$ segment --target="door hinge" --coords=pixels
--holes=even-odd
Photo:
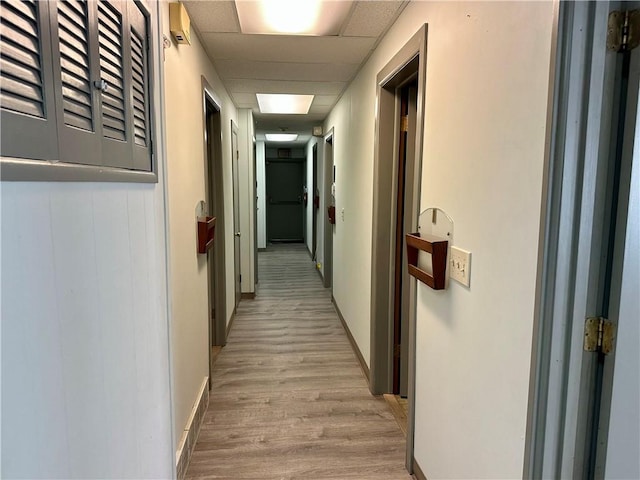
[[[240,273],[239,278],[239,283],[243,282],[242,281],[242,276]]]
[[[394,345],[393,353],[393,357],[395,358],[399,358],[401,354],[401,345],[397,344],[399,345]]]
[[[608,319],[601,317],[586,318],[584,332],[584,351],[591,352],[601,352],[606,355],[612,352],[613,348],[615,333],[615,325]]]
[[[408,115],[406,115],[401,117],[400,131],[404,132],[408,132],[409,120]]]
[[[606,43],[607,49],[617,52],[623,52],[632,50],[640,44],[640,9],[635,10],[619,11],[611,11],[608,18],[608,26]]]

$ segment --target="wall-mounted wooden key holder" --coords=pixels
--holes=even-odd
[[[438,290],[445,289],[445,285],[447,261],[448,241],[444,239],[430,235],[421,236],[421,233],[412,233],[406,235],[407,252],[409,274],[413,276],[433,289]],[[418,259],[420,250],[431,254],[433,274],[431,274],[421,269],[418,265]]]
[[[203,217],[198,217],[197,222],[197,248],[199,254],[205,254],[214,245],[214,241],[216,221],[216,217],[210,216],[205,216]]]

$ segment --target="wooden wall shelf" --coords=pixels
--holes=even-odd
[[[197,222],[197,248],[199,254],[205,254],[214,245],[214,241],[216,221],[216,217],[208,216],[204,217],[198,217]]]
[[[406,235],[409,274],[435,290],[441,290],[445,288],[445,277],[447,262],[448,241],[441,238],[430,235],[421,236],[421,233],[411,233]],[[432,260],[433,276],[418,267],[418,259],[419,251],[423,251],[431,254]]]
[[[336,211],[335,206],[332,205],[328,207],[328,215],[329,223],[333,225],[335,225],[336,221]]]

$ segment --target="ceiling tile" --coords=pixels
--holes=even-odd
[[[329,113],[331,109],[331,105],[312,105],[309,111],[309,113],[314,114],[320,114],[325,115]]]
[[[258,113],[254,113],[254,119],[256,120],[258,128],[263,131],[279,131],[283,128],[289,131],[295,132],[307,129],[310,131],[313,126],[320,124],[327,114],[310,113],[306,115],[267,115]]]
[[[316,37],[310,36],[248,35],[241,34],[235,4],[233,0],[186,0],[184,4],[190,16],[194,31],[198,33],[204,47],[236,107],[252,109],[257,123],[256,132],[269,129],[277,131],[280,127],[287,128],[291,131],[311,133],[311,127],[321,123],[378,41],[402,11],[408,2],[397,0],[380,1],[372,0],[354,2],[349,17],[338,36]],[[255,96],[256,92],[273,93],[314,94],[315,98],[308,115],[266,115],[259,113]]]
[[[267,80],[269,81],[251,79],[225,78],[227,88],[230,93],[254,93],[260,91],[260,93],[280,93],[303,94],[332,95],[339,95],[347,85],[346,82],[325,82],[303,81],[277,80]]]
[[[284,61],[295,63],[320,63],[359,64],[368,54],[375,42],[375,38],[357,37],[303,37],[272,35],[248,35],[237,33],[202,33],[202,39],[209,56],[215,60],[222,59],[231,59],[273,62]]]
[[[350,18],[345,28],[341,34],[345,36],[366,37],[377,37],[386,31],[390,24],[402,10],[407,2],[399,1],[375,1],[363,1],[357,2]]]
[[[209,1],[209,0],[191,0],[183,2],[189,14],[191,22],[200,33],[211,32],[240,32],[234,1],[224,0]]]
[[[241,108],[258,108],[258,105],[255,93],[230,93],[235,105]]]
[[[264,80],[282,80],[346,82],[352,78],[358,69],[359,64],[314,64],[292,63],[262,62],[226,60],[220,60],[214,62],[220,78],[242,78]]]
[[[337,100],[338,96],[339,95],[315,95],[312,105],[315,106],[333,106]]]

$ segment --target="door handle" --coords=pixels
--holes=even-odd
[[[241,232],[236,232],[235,235],[237,237],[241,237]]]

